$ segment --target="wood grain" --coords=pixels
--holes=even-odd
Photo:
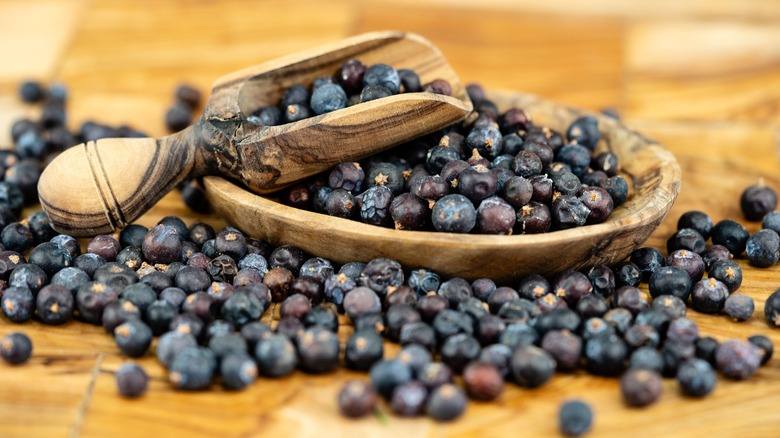
[[[489,86],[536,93],[578,107],[596,109],[609,104],[625,112],[628,90],[632,93],[627,123],[674,152],[683,170],[683,188],[671,212],[647,243],[662,249],[680,213],[692,208],[708,211],[714,219],[739,218],[737,200],[742,187],[761,175],[779,189],[777,106],[766,105],[759,111],[745,111],[756,101],[756,88],[772,96],[774,80],[753,64],[743,74],[755,79],[746,86],[735,86],[730,67],[713,54],[699,68],[719,73],[696,78],[687,76],[685,58],[704,59],[695,52],[704,46],[662,37],[661,30],[671,23],[694,30],[730,23],[766,35],[767,25],[777,27],[780,13],[775,0],[644,0],[628,2],[560,0],[413,1],[357,0],[318,1],[314,0],[132,1],[9,0],[0,2],[0,54],[0,147],[12,147],[6,135],[11,122],[22,114],[36,114],[40,108],[23,107],[12,92],[28,74],[66,81],[70,88],[69,125],[75,129],[88,118],[111,124],[126,123],[159,137],[165,134],[163,115],[178,81],[188,81],[205,91],[220,75],[366,30],[400,29],[419,32],[441,48],[463,81],[480,80]],[[451,424],[395,418],[383,403],[384,416],[348,422],[335,414],[335,396],[343,380],[361,376],[344,371],[314,378],[301,373],[279,380],[262,379],[246,392],[229,394],[216,387],[211,392],[195,394],[173,391],[153,356],[140,361],[153,378],[150,392],[141,400],[123,400],[116,395],[112,373],[122,360],[112,341],[100,328],[74,323],[56,329],[33,322],[19,327],[0,317],[0,337],[13,330],[24,330],[34,339],[35,356],[27,366],[13,367],[0,363],[0,437],[108,437],[166,436],[213,437],[298,436],[390,437],[475,436],[558,436],[551,419],[563,398],[583,397],[597,409],[592,437],[657,436],[777,437],[780,423],[776,408],[780,403],[780,359],[776,358],[745,383],[720,380],[713,396],[697,402],[682,398],[673,381],[666,381],[661,402],[647,409],[630,409],[621,404],[616,381],[583,375],[557,375],[547,387],[527,391],[511,385],[496,403],[472,403],[463,419]],[[748,322],[736,325],[723,316],[691,314],[705,334],[723,339],[764,333],[780,346],[780,331],[768,328],[760,312],[767,295],[780,286],[780,266],[759,270],[738,259],[746,274],[741,291],[756,300],[757,312]],[[171,193],[137,221],[149,227],[168,214],[224,227],[223,218],[190,213],[177,193]],[[663,74],[637,75],[639,68],[627,66],[627,58],[665,63],[662,50],[683,54]],[[690,87],[712,108],[738,108],[739,121],[680,97]],[[659,25],[651,34],[663,47],[628,35],[637,26]],[[752,49],[765,54],[777,45],[775,40],[752,40]],[[709,48],[726,43],[710,32]],[[676,109],[675,104],[692,108],[694,117]],[[66,12],[86,5],[78,15]],[[722,93],[728,105],[716,99]],[[344,325],[341,339],[350,332]]]
[[[626,68],[629,78],[626,88],[626,111],[633,116],[653,119],[716,120],[761,120],[780,126],[780,30],[775,22],[762,25],[715,21],[699,23],[679,22],[655,22],[635,24],[627,34],[627,51]]]
[[[392,258],[409,267],[427,267],[448,276],[459,276],[472,280],[486,276],[508,285],[516,285],[522,275],[533,273],[549,275],[571,268],[578,269],[597,264],[613,264],[623,259],[643,242],[665,217],[680,190],[680,171],[675,159],[660,146],[603,115],[599,120],[603,141],[600,147],[613,152],[619,157],[631,188],[631,195],[626,203],[614,211],[609,220],[602,224],[536,235],[492,236],[394,230],[382,228],[317,213],[298,210],[252,194],[224,180],[209,178],[205,180],[206,193],[218,213],[236,226],[273,244],[291,243],[309,252],[342,263],[356,260],[366,262],[379,257]],[[528,95],[506,92],[498,92],[491,96],[503,111],[515,106],[526,110],[536,123],[561,131],[584,112]]]

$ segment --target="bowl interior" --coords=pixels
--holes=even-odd
[[[426,267],[446,276],[459,276],[470,280],[486,277],[510,285],[524,275],[531,273],[551,275],[566,269],[576,269],[598,264],[611,264],[623,259],[648,238],[669,211],[680,189],[680,168],[672,154],[658,144],[608,117],[597,115],[602,136],[599,147],[614,152],[620,160],[624,176],[629,180],[630,192],[628,200],[614,212],[605,223],[536,235],[497,236],[408,231],[388,229],[289,207],[270,199],[255,195],[219,177],[208,177],[203,180],[207,196],[216,210],[230,222],[247,233],[275,245],[288,244],[298,246],[310,253],[340,263],[352,261],[368,261],[377,257],[388,257],[399,261],[405,268]],[[516,106],[527,110],[537,123],[563,132],[574,119],[588,113],[529,95],[506,91],[497,91],[489,94],[502,110]]]

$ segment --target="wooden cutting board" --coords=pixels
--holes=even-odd
[[[466,2],[364,0],[304,1],[106,1],[6,0],[0,6],[0,138],[5,146],[9,123],[20,115],[37,111],[21,106],[13,93],[20,80],[30,77],[67,82],[71,91],[69,122],[74,128],[87,118],[114,124],[127,123],[155,135],[164,135],[163,116],[178,81],[189,81],[204,90],[221,74],[361,31],[398,28],[423,34],[442,49],[463,81],[482,80],[487,87],[518,89],[586,108],[617,107],[633,127],[670,148],[683,168],[683,188],[674,207],[648,244],[663,249],[681,213],[693,208],[708,211],[714,219],[739,218],[738,199],[741,190],[761,176],[780,190],[777,147],[780,136],[780,61],[779,12],[762,0],[699,2],[600,2],[588,9],[573,0],[547,2],[490,0],[478,8]],[[775,437],[780,435],[780,359],[776,358],[746,382],[721,381],[710,398],[692,401],[681,397],[674,381],[667,380],[660,402],[646,409],[628,409],[620,400],[616,380],[558,373],[549,385],[532,391],[509,385],[497,403],[471,403],[465,416],[452,424],[438,424],[426,419],[398,419],[382,404],[383,415],[350,422],[337,414],[335,396],[344,379],[364,376],[344,371],[317,377],[299,373],[282,380],[262,379],[245,392],[227,393],[221,389],[195,394],[172,391],[161,366],[151,354],[140,361],[152,377],[149,392],[139,401],[118,398],[112,373],[124,359],[101,328],[73,322],[53,329],[34,322],[17,327],[0,316],[0,336],[14,330],[26,330],[35,344],[34,358],[22,368],[0,364],[0,437],[242,436],[557,436],[554,420],[559,402],[569,397],[582,397],[594,406],[596,418],[591,436],[728,436]],[[780,331],[768,328],[761,313],[766,296],[780,286],[780,265],[761,271],[741,262],[746,278],[740,291],[756,299],[756,315],[744,324],[731,323],[726,317],[692,314],[704,334],[726,339],[764,333],[780,347]],[[167,215],[182,216],[186,221],[205,220],[217,227],[225,224],[219,217],[193,215],[174,193],[138,221],[148,227]]]

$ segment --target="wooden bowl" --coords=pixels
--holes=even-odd
[[[623,260],[646,240],[666,216],[679,192],[681,184],[681,170],[673,155],[662,146],[608,117],[592,114],[598,117],[602,138],[599,146],[616,154],[621,161],[623,175],[629,180],[630,196],[604,223],[542,234],[502,236],[394,230],[289,207],[270,199],[253,194],[226,180],[216,177],[203,178],[206,194],[216,211],[237,227],[250,235],[275,245],[288,244],[297,246],[310,253],[338,263],[353,261],[366,262],[379,256],[398,260],[405,268],[426,267],[446,276],[459,276],[471,280],[478,278],[491,278],[502,284],[512,284],[525,274],[552,275],[567,269],[578,269],[599,264],[612,264]],[[530,95],[506,91],[492,92],[491,97],[502,110],[515,106],[525,109],[537,123],[563,132],[573,120],[588,113]]]

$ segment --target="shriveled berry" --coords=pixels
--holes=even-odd
[[[682,228],[673,234],[667,241],[667,253],[671,254],[676,251],[682,249],[689,250],[703,256],[706,247],[705,240],[699,232],[692,228]]]

